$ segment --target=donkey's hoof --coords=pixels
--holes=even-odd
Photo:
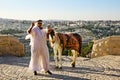
[[[55,69],[58,69],[60,67],[56,66]]]
[[[59,67],[59,69],[62,69],[62,67]]]
[[[75,68],[75,64],[72,64],[72,67]]]

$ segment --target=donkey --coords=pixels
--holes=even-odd
[[[71,33],[67,34],[63,33],[58,33],[53,30],[55,29],[53,29],[49,27],[48,27],[47,31],[48,37],[50,44],[53,49],[54,53],[54,56],[56,68],[58,68],[62,69],[62,54],[65,48],[70,49],[73,55],[73,60],[71,64],[73,68],[74,66],[75,68],[76,60],[77,56],[81,53],[82,39],[80,35],[76,33]],[[59,65],[58,63],[59,61]]]

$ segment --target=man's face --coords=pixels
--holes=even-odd
[[[39,27],[42,27],[42,22],[37,22],[37,26]]]

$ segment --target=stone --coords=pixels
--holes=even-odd
[[[111,36],[103,39],[95,40],[94,41],[93,48],[92,49],[91,58],[98,57],[106,55],[120,55],[120,36]]]
[[[11,35],[0,35],[0,56],[7,55],[11,55],[20,57],[25,55],[24,46],[24,44],[22,43],[16,38]]]

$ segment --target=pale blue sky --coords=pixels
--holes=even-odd
[[[120,20],[120,0],[0,0],[0,17],[3,18],[21,19],[28,20],[35,20],[39,19],[48,20],[53,19],[73,20]]]

